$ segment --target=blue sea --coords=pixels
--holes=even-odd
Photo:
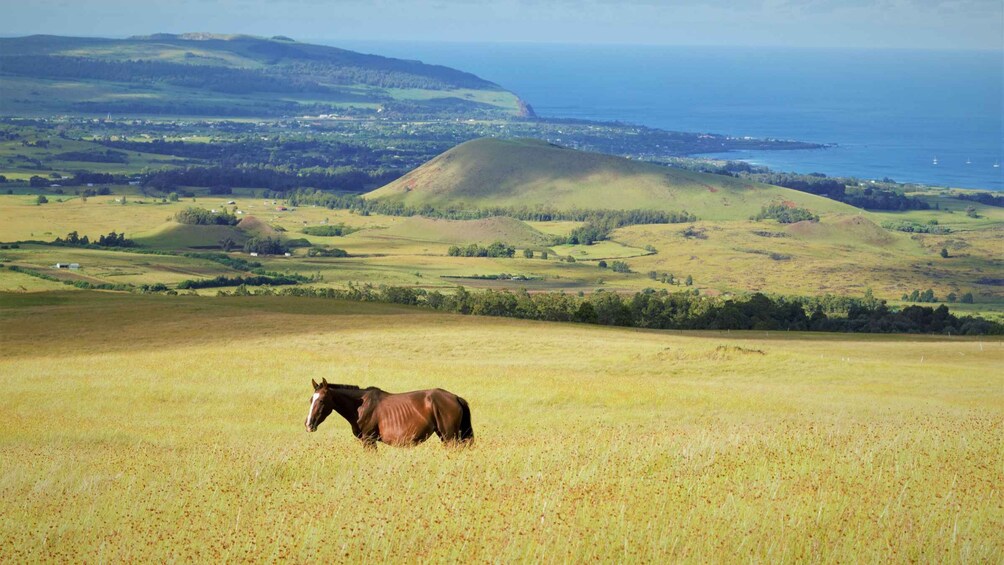
[[[811,172],[958,187],[1004,190],[1004,167],[992,167],[1004,162],[1004,53],[991,51],[875,50],[536,44],[477,44],[345,41],[327,40],[322,42],[354,50],[448,66],[471,72],[517,93],[543,117],[619,121],[672,130],[806,141],[836,145],[820,150],[734,152],[717,156],[763,164],[779,171]]]

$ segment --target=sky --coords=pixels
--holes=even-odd
[[[1004,0],[480,0],[14,0],[0,0],[0,36],[18,36],[42,33],[79,36],[124,37],[137,34],[198,32],[241,33],[264,36],[285,35],[301,41],[315,40],[337,45],[337,40],[498,42],[595,43],[682,45],[968,49],[1004,50]]]

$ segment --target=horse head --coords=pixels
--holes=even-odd
[[[306,432],[314,432],[332,411],[331,403],[327,397],[329,389],[326,379],[322,378],[320,385],[312,379],[312,384],[314,392],[311,398],[309,411],[305,422]]]

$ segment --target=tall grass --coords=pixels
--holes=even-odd
[[[655,332],[440,315],[398,307],[307,299],[120,296],[80,292],[0,298],[0,562],[273,560],[382,561],[856,561],[999,562],[1004,558],[1004,506],[999,485],[1004,484],[1004,348],[999,341],[927,337]],[[343,420],[327,420],[314,435],[302,431],[313,377],[398,391],[440,386],[469,399],[477,442],[469,450],[448,450],[433,440],[415,448],[363,451]]]

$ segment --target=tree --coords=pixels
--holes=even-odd
[[[600,260],[598,263],[598,267],[604,269],[608,267],[608,265],[605,260]]]
[[[955,292],[950,292],[946,297],[947,302],[952,303],[956,302],[958,298]]]
[[[540,255],[541,259],[546,260],[548,259],[548,253],[545,249],[543,252],[542,250]]]
[[[47,198],[43,195],[38,195],[36,202],[37,205],[45,204],[49,202]]]
[[[286,252],[286,248],[278,238],[265,237],[261,238],[253,237],[246,242],[244,246],[244,251],[249,253],[253,252],[261,254],[281,255]]]
[[[597,314],[592,304],[588,301],[582,301],[573,317],[574,321],[582,323],[590,323],[594,324],[597,323]]]
[[[525,258],[529,259],[533,259],[534,253],[532,249],[524,249],[523,253]]]
[[[970,304],[974,303],[974,298],[972,292],[968,292],[964,294],[963,295],[960,301],[962,303]]]
[[[623,261],[614,261],[611,263],[611,267],[614,272],[623,273],[630,273],[631,271],[628,264]]]
[[[949,253],[947,249],[943,247],[940,252],[941,257],[943,258],[947,258],[949,257]]]
[[[685,280],[685,285],[688,286],[692,286],[693,284],[693,279],[691,275],[688,275]]]

